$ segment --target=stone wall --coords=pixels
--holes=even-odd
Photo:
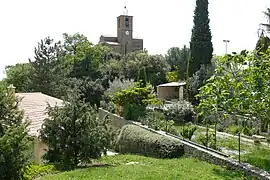
[[[172,138],[179,140],[184,146],[185,156],[187,156],[197,158],[203,161],[206,161],[210,163],[222,166],[225,166],[231,169],[232,169],[244,172],[246,175],[255,177],[256,178],[264,180],[270,180],[270,174],[267,172],[251,165],[246,163],[240,163],[237,161],[233,159],[229,158],[229,156],[215,150],[207,148],[203,146],[190,141],[184,140],[180,137],[169,134],[163,131],[157,131],[141,124],[137,122],[129,121],[125,120],[124,118],[100,108],[99,111],[99,116],[100,120],[103,120],[108,116],[112,119],[113,123],[119,128],[125,125],[130,123],[136,125],[140,127],[148,130],[152,132],[171,137]]]

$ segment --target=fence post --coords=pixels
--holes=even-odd
[[[239,155],[238,159],[240,164],[240,157],[241,151],[240,153],[241,149],[240,150],[241,146],[240,143],[241,139],[241,135],[239,131],[238,136],[239,136],[238,139],[238,145]]]

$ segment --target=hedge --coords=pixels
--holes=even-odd
[[[176,158],[182,156],[184,153],[184,149],[182,143],[180,143],[180,141],[161,135],[154,133],[142,128],[135,125],[126,125],[124,126],[123,126],[116,142],[116,151],[123,154],[127,153],[138,154],[146,156],[154,157],[159,158]]]

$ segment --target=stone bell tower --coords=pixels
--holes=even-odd
[[[129,16],[128,13],[126,6],[125,5],[123,14],[117,17],[117,37],[111,37],[101,36],[100,39],[100,43],[110,46],[117,52],[121,53],[122,54],[128,54],[128,53],[140,50],[143,50],[143,39],[133,39],[133,16]]]

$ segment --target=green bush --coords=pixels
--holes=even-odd
[[[116,144],[116,151],[120,152],[121,153],[130,153],[139,154],[152,157],[161,158],[176,158],[182,156],[184,153],[184,149],[182,144],[178,141],[168,137],[162,135],[156,134],[145,129],[139,127],[135,125],[127,125],[122,128]]]
[[[176,124],[183,124],[189,122],[193,122],[193,118],[195,114],[192,104],[186,101],[182,101],[180,102],[174,103],[168,107],[165,111],[165,112],[167,119],[171,119],[175,121]]]
[[[121,117],[123,114],[126,119],[131,120],[137,121],[139,116],[144,115],[146,108],[149,104],[161,104],[161,101],[157,99],[154,93],[153,94],[153,90],[152,86],[148,85],[145,87],[141,87],[141,83],[136,82],[134,86],[127,88],[129,89],[118,91],[120,92],[116,92],[112,98],[112,100],[116,105],[116,111]]]
[[[162,112],[158,111],[148,111],[145,116],[139,118],[139,121],[144,125],[146,125],[151,128],[156,130],[160,130],[172,133],[176,135],[178,135],[177,131],[174,126],[174,122],[173,120],[169,120],[166,122],[165,116]]]
[[[145,106],[133,104],[125,104],[124,106],[124,110],[123,115],[126,120],[132,120],[137,121],[140,116],[144,116],[146,110]]]
[[[226,133],[239,134],[237,133],[242,132],[242,127],[241,126],[231,125],[227,127],[225,131]]]
[[[28,167],[26,169],[23,177],[25,178],[23,179],[30,180],[35,179],[41,176],[48,175],[46,174],[51,174],[57,172],[57,171],[54,165],[47,164],[49,165],[31,165]]]
[[[206,134],[200,134],[197,139],[198,143],[199,143],[207,147],[209,147],[215,149],[216,149],[216,148],[214,140],[215,136],[214,133],[209,133],[208,136],[208,141],[207,138]]]
[[[248,136],[252,136],[254,133],[251,128],[250,130],[248,127],[244,127],[242,130],[242,132],[243,134]]]
[[[23,178],[23,172],[26,167],[30,163],[32,155],[31,152],[32,142],[32,138],[28,134],[28,123],[23,123],[23,112],[18,109],[19,99],[16,98],[12,90],[8,91],[0,86],[0,179],[7,180],[19,180]]]
[[[196,126],[188,125],[184,125],[186,126],[181,127],[180,133],[183,138],[187,138],[187,139],[191,140],[191,139],[194,134],[194,133],[196,130],[197,129]]]

